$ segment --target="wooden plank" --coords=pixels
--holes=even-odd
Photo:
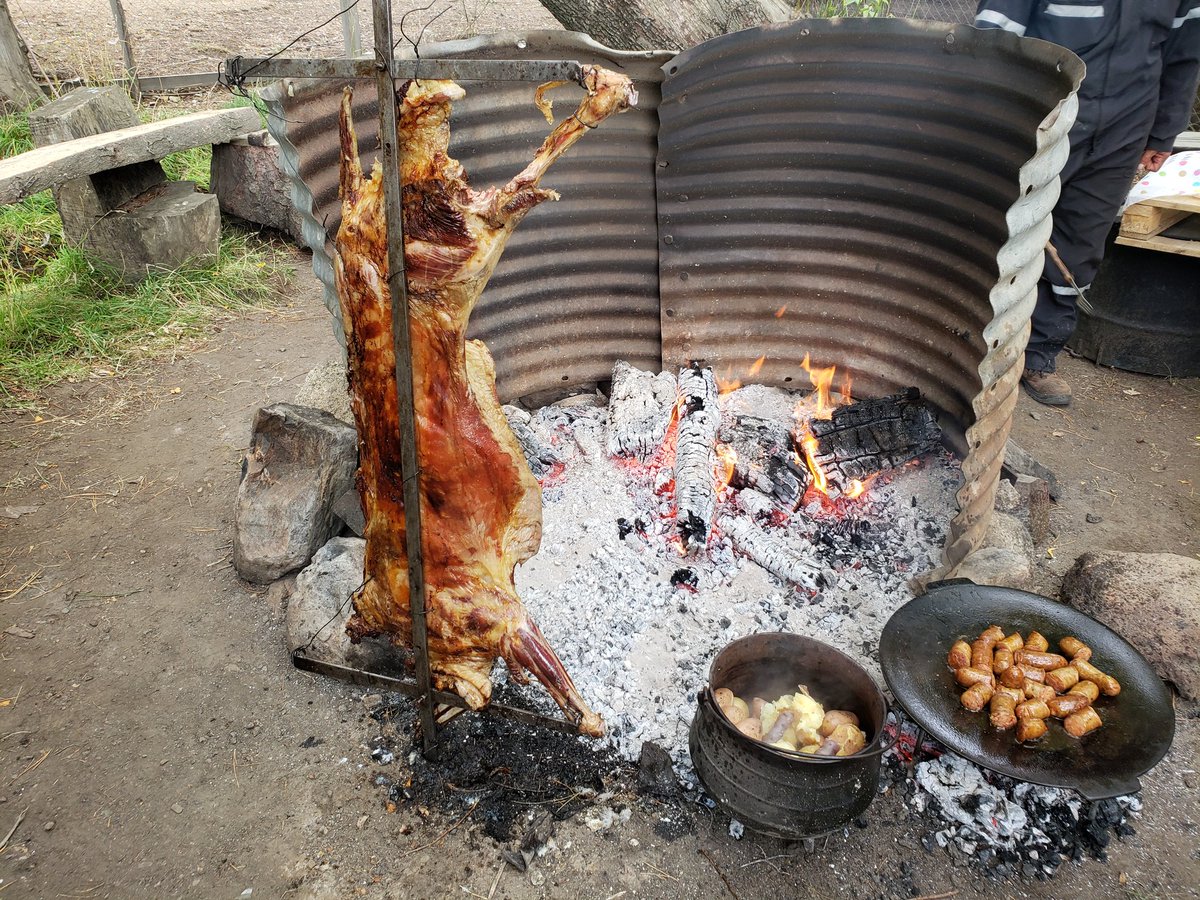
[[[1200,241],[1176,239],[1159,236],[1140,238],[1119,235],[1116,239],[1116,243],[1126,246],[1177,254],[1200,259]]]
[[[0,203],[10,203],[73,178],[89,175],[134,163],[161,159],[170,153],[208,144],[224,143],[261,128],[258,112],[249,107],[199,112],[46,146],[0,161]]]
[[[1156,235],[1189,215],[1189,211],[1141,202],[1128,208],[1123,215],[1120,226],[1120,234],[1128,236],[1145,237]]]

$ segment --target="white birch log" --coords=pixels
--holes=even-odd
[[[753,561],[775,576],[809,590],[818,590],[825,580],[822,567],[804,558],[793,548],[769,533],[762,530],[749,518],[723,514],[718,521],[719,528],[730,538],[735,550]]]
[[[705,547],[715,512],[716,496],[714,480],[716,460],[715,443],[720,424],[717,385],[711,368],[692,367],[681,369],[678,380],[680,403],[675,469],[676,515],[677,530],[687,550]]]
[[[613,456],[631,456],[642,462],[649,460],[660,448],[674,414],[678,390],[676,380],[668,371],[656,374],[635,368],[625,361],[619,360],[614,364],[611,392],[608,408],[607,435],[608,453]]]

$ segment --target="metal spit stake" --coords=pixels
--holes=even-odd
[[[380,152],[383,160],[388,266],[401,453],[401,472],[403,480],[409,596],[424,756],[436,758],[438,743],[428,652],[426,620],[426,588],[424,575],[420,499],[420,480],[417,440],[402,207],[402,181],[400,173],[400,149],[397,144],[398,105],[392,68],[393,35],[390,0],[373,0],[374,43],[376,50],[376,80],[378,97]]]

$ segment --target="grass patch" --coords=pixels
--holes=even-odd
[[[0,300],[0,397],[12,402],[40,386],[102,366],[114,370],[130,359],[157,355],[179,346],[221,314],[272,305],[276,297],[276,277],[283,269],[269,246],[254,236],[228,231],[222,240],[218,259],[212,264],[155,273],[139,284],[124,283],[116,272],[93,262],[78,248],[62,247],[39,275],[7,291]]]
[[[215,262],[156,273],[138,284],[125,283],[115,271],[95,261],[63,239],[61,222],[49,190],[0,208],[0,403],[7,405],[25,403],[41,386],[100,367],[114,371],[130,360],[165,353],[201,333],[213,320],[241,310],[271,306],[276,301],[278,284],[289,273],[280,253],[268,242],[250,233],[225,228]],[[162,163],[169,178],[192,180],[207,188],[211,148],[203,147],[170,156]],[[0,115],[0,158],[31,149],[27,116],[22,114]]]

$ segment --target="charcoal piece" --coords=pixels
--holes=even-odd
[[[655,374],[637,369],[621,359],[614,364],[607,422],[607,450],[610,455],[632,457],[645,463],[660,449],[675,411],[678,389],[675,378],[668,372]]]
[[[671,585],[675,587],[682,587],[694,591],[698,590],[699,584],[699,579],[697,573],[693,570],[689,568],[680,568],[673,573],[670,579]]]
[[[715,444],[720,421],[717,385],[711,368],[693,365],[679,372],[680,413],[676,451],[675,473],[677,529],[685,548],[690,551],[706,546],[716,506],[714,475],[716,464]]]
[[[743,517],[725,515],[718,520],[719,527],[730,539],[735,550],[752,560],[777,577],[809,590],[815,591],[826,584],[822,568],[819,564],[800,555],[798,551],[775,536],[761,529],[753,522]]]
[[[531,416],[527,411],[511,405],[506,405],[502,407],[509,425],[531,470],[536,477],[541,478],[556,464],[562,461],[560,456],[554,448],[542,442],[531,426]]]
[[[793,459],[794,447],[791,435],[787,427],[781,423],[755,416],[742,414],[723,423],[718,434],[719,440],[734,451],[736,458],[730,484],[737,489],[752,488],[765,494],[774,496],[780,507],[788,512],[795,512],[808,486],[810,476],[806,467],[797,464]]]
[[[807,424],[816,442],[814,457],[827,477],[830,496],[846,491],[854,480],[862,480],[878,472],[898,466],[937,449],[941,441],[941,431],[930,409],[925,405],[917,388],[911,387],[894,395],[858,401],[833,409],[830,419],[813,419]]]

